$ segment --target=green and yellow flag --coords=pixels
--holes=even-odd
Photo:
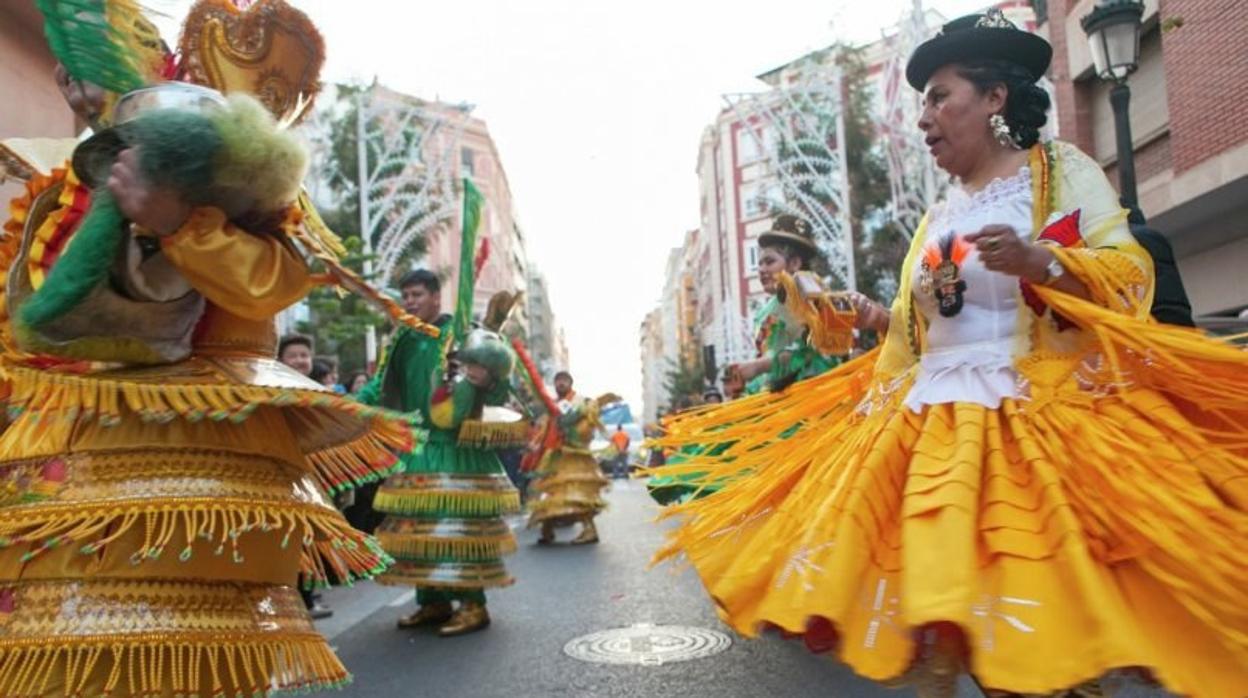
[[[460,342],[466,335],[472,318],[475,277],[474,263],[477,244],[477,235],[480,223],[482,206],[484,202],[483,196],[469,178],[463,178],[464,191],[460,261],[456,306],[452,324],[452,342]]]

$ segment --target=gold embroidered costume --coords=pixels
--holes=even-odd
[[[350,678],[308,617],[295,585],[297,576],[313,584],[345,583],[382,572],[389,560],[374,541],[349,527],[327,498],[339,489],[386,476],[395,461],[392,451],[412,448],[415,431],[404,417],[341,398],[276,361],[275,313],[306,295],[315,281],[303,252],[327,258],[327,233],[291,193],[267,223],[244,228],[215,205],[197,206],[177,231],[158,239],[126,224],[116,254],[96,261],[84,257],[87,231],[106,189],[88,189],[68,166],[47,171],[47,160],[16,142],[5,147],[10,173],[27,178],[26,193],[13,202],[0,244],[0,261],[6,273],[2,303],[3,387],[12,420],[0,440],[0,694],[7,696],[253,696],[281,690],[333,687]],[[29,305],[56,290],[58,266],[71,263],[103,269],[106,278],[51,321],[30,323]],[[258,120],[244,98],[215,110],[196,124],[216,124],[229,148],[225,114],[248,116],[253,133],[274,133],[271,116]],[[271,17],[301,15],[277,0],[260,0],[251,11]],[[227,5],[220,0],[197,4],[192,16]],[[257,180],[254,191],[270,191],[267,182]]]

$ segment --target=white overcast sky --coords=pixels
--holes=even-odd
[[[696,160],[702,129],[716,118],[724,93],[761,90],[753,76],[836,40],[870,41],[898,20],[913,0],[633,0],[629,2],[594,0],[290,0],[322,28],[327,47],[325,82],[378,79],[387,86],[420,97],[473,103],[495,140],[511,186],[520,225],[527,233],[529,259],[547,276],[556,319],[566,332],[577,387],[584,393],[618,392],[640,409],[639,324],[660,297],[667,254],[699,220]],[[982,8],[988,0],[926,0],[924,5],[951,18]],[[172,16],[163,24],[171,39],[189,1],[154,0],[150,4]]]

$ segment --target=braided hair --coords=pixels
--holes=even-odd
[[[1002,115],[1008,125],[1015,144],[1022,149],[1026,149],[1039,142],[1040,130],[1047,122],[1047,113],[1051,105],[1049,94],[1038,85],[1025,68],[1015,63],[998,59],[977,59],[959,63],[956,67],[957,74],[972,83],[981,94],[998,85],[1005,85],[1007,92],[1006,106]]]

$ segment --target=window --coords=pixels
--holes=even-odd
[[[762,159],[764,154],[759,142],[759,134],[747,127],[737,130],[737,142],[738,164],[743,165],[752,163]]]
[[[462,175],[465,176],[471,177],[475,176],[474,158],[474,154],[472,150],[468,148],[461,148],[461,163]]]
[[[769,214],[771,210],[776,191],[774,186],[770,183],[764,183],[741,188],[742,206],[744,217],[748,219],[761,217]]]
[[[759,266],[759,248],[757,240],[750,240],[746,242],[745,252],[746,254],[746,270],[749,274],[757,273]]]

